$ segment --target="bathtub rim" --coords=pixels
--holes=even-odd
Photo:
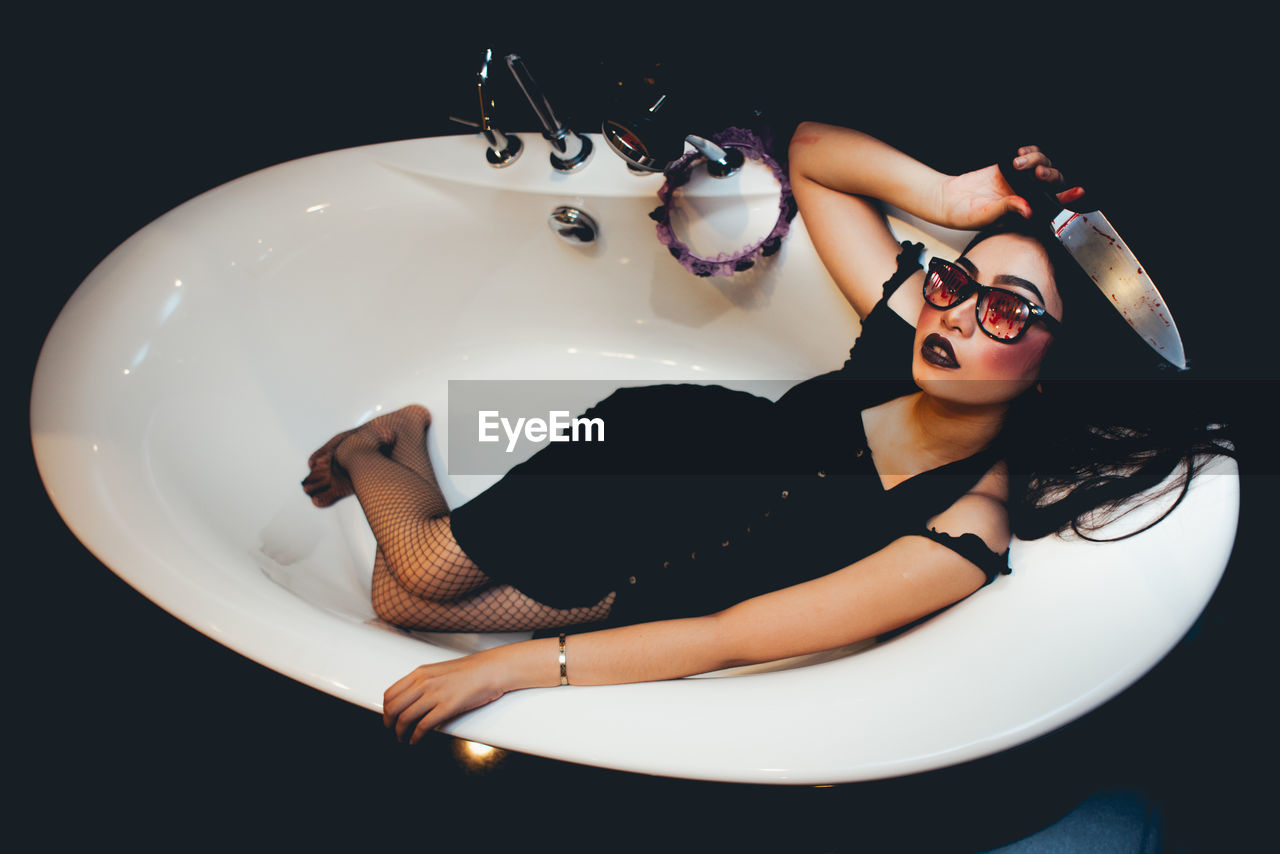
[[[406,651],[397,634],[350,625],[335,624],[324,614],[298,615],[300,628],[287,633],[270,622],[262,622],[264,634],[273,635],[276,642],[293,642],[300,636],[310,637],[301,627],[325,628],[330,641],[324,653],[305,658],[302,663],[285,664],[260,646],[268,641],[235,644],[228,639],[226,628],[173,601],[172,596],[143,589],[145,585],[116,568],[116,564],[129,558],[121,553],[122,546],[103,545],[90,528],[78,518],[67,501],[49,489],[50,480],[62,477],[51,460],[49,443],[35,434],[37,396],[46,354],[42,349],[34,380],[30,419],[33,447],[40,476],[56,509],[70,530],[101,563],[136,590],[188,625],[251,660],[317,689],[374,711],[380,710],[369,703],[367,690],[357,699],[357,688],[316,675],[317,662],[338,657],[345,641],[358,638],[377,648],[385,657],[378,669],[379,675],[370,680],[386,685],[433,653],[420,649]],[[510,696],[502,701],[509,711],[497,716],[491,707],[457,720],[444,731],[462,738],[497,743],[488,733],[495,727],[507,726],[502,721],[516,715],[517,706],[521,716],[532,718],[574,715],[574,704],[567,697],[576,697],[578,703],[587,702],[586,697],[613,696],[614,700],[603,701],[606,707],[612,702],[643,705],[655,702],[674,686],[675,691],[710,698],[737,693],[711,680],[692,679],[646,686],[616,686],[598,689],[577,688],[550,696],[550,692],[541,692],[541,696]],[[623,769],[662,775],[744,782],[812,784],[872,779],[915,772],[941,766],[916,758],[908,758],[895,765],[862,770],[853,776],[837,771],[838,779],[790,769],[757,769],[758,776],[744,780],[744,769],[738,768],[728,776],[717,776],[713,769],[698,766],[696,762],[686,765],[663,763],[647,766],[642,763]],[[1134,673],[1129,672],[1115,684],[1100,688],[1100,694],[1090,698],[1083,710],[1064,710],[1058,718],[1042,719],[1035,728],[1014,734],[998,747],[989,743],[977,748],[959,749],[947,755],[945,766],[990,754],[1046,733],[1098,706],[1132,684],[1160,660],[1163,654]],[[513,735],[497,745],[571,762],[594,764],[592,757],[579,750],[556,751],[544,745],[530,745]],[[734,681],[744,686],[755,686],[763,679],[789,683],[796,678],[794,672],[783,678],[783,672],[736,677]],[[245,181],[273,170],[285,168],[300,161],[290,161],[243,177],[230,184]],[[89,282],[110,258],[129,247],[132,237],[108,256],[84,282]],[[219,186],[174,209],[178,210],[219,191]],[[314,162],[341,152],[328,152],[301,159]],[[1192,624],[1187,622],[1168,645],[1167,652]],[[359,146],[342,152],[357,152],[381,146]],[[1219,570],[1209,591],[1210,596],[1222,576]],[[449,651],[442,651],[438,660],[457,657]],[[1225,571],[1230,542],[1226,554],[1222,556],[1221,567]],[[139,232],[170,215],[170,211]],[[1239,517],[1237,510],[1231,514],[1233,520]],[[813,667],[831,669],[828,664]],[[276,603],[287,608],[286,600]],[[590,699],[592,706],[602,701]],[[380,674],[390,672],[392,679]],[[1237,488],[1233,492],[1238,503]]]

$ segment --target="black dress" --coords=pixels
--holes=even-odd
[[[485,574],[553,608],[593,606],[614,590],[617,594],[607,623],[616,625],[712,613],[748,598],[819,577],[853,563],[908,533],[928,536],[955,550],[987,572],[988,582],[1008,567],[973,535],[954,538],[929,532],[924,524],[969,490],[999,457],[995,448],[918,475],[886,491],[871,459],[861,421],[861,410],[918,390],[910,376],[915,329],[886,306],[887,297],[919,266],[919,244],[905,244],[895,274],[884,286],[885,295],[867,316],[847,362],[839,369],[797,384],[777,401],[724,387],[677,384],[620,389],[583,414],[605,420],[604,443],[551,443],[484,492],[451,512],[452,531],[459,545]]]

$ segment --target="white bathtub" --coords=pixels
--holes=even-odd
[[[298,486],[309,453],[332,434],[382,411],[419,401],[436,413],[428,444],[451,505],[459,504],[498,476],[446,474],[448,380],[599,378],[619,382],[796,380],[840,365],[858,322],[816,259],[799,218],[777,256],[731,279],[699,279],[684,271],[658,242],[650,219],[661,177],[636,178],[602,146],[578,174],[554,175],[535,137],[521,160],[503,171],[488,167],[479,138],[445,136],[334,152],[273,167],[210,191],[160,218],[111,253],[79,288],[49,334],[37,368],[30,416],[37,464],[57,510],[94,554],[144,595],[210,637],[287,676],[369,709],[380,710],[383,689],[415,666],[521,636],[407,633],[378,622],[367,600],[373,541],[354,499],[323,511],[313,508]],[[1169,519],[1148,533],[1108,546],[1054,538],[1013,545],[1015,573],[895,640],[718,676],[641,685],[522,691],[453,721],[447,731],[464,738],[559,759],[641,772],[746,782],[833,783],[906,774],[978,758],[1044,734],[1107,701],[1150,669],[1192,625],[1220,580],[1233,542],[1239,495],[1234,463],[1219,461]],[[777,188],[750,169],[741,181],[690,186],[698,208],[721,233],[772,218]],[[600,225],[601,238],[587,248],[561,243],[544,224],[552,209],[567,202],[589,212]],[[895,230],[943,251],[965,238],[895,217]]]

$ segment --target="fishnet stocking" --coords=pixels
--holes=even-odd
[[[380,555],[374,566],[372,600],[377,616],[390,623],[406,628],[437,631],[483,632],[524,631],[559,627],[600,621],[608,616],[615,596],[612,592],[596,606],[570,609],[557,609],[538,603],[509,585],[491,585],[465,598],[449,602],[435,602],[414,596],[399,585],[394,575],[385,567]]]
[[[413,406],[376,418],[329,441],[312,459],[313,473],[322,469],[337,498],[354,491],[371,526],[378,546],[373,575],[372,600],[375,611],[385,621],[408,628],[442,631],[514,631],[546,628],[598,621],[609,615],[613,593],[591,608],[555,609],[536,602],[508,585],[495,585],[463,552],[452,536],[447,503],[439,488],[423,439],[431,418],[425,408]],[[332,459],[324,459],[326,449]]]
[[[405,591],[414,596],[441,602],[456,599],[488,585],[490,581],[453,541],[448,518],[448,506],[438,486],[423,440],[430,418],[423,407],[408,407],[370,421],[338,445],[334,458],[347,473],[374,534],[385,566]]]

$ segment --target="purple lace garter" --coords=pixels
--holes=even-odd
[[[686,152],[665,171],[666,180],[657,195],[663,203],[649,215],[657,222],[657,237],[681,265],[698,277],[727,276],[752,268],[760,257],[768,257],[777,252],[797,211],[788,178],[774,158],[770,156],[760,138],[748,129],[729,127],[712,136],[711,140],[721,147],[739,149],[746,158],[759,161],[770,169],[780,186],[779,214],[773,229],[761,240],[744,248],[736,254],[722,253],[713,259],[696,256],[676,235],[670,224],[670,209],[675,191],[689,181],[695,168],[704,158],[695,151]]]

